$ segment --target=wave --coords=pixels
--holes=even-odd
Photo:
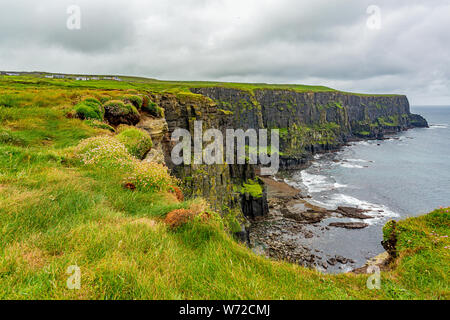
[[[446,129],[448,128],[448,124],[433,124],[429,126],[429,129]]]
[[[372,203],[368,201],[361,200],[351,196],[340,193],[330,195],[329,199],[326,204],[330,206],[333,205],[335,209],[339,206],[348,206],[355,207],[360,209],[367,210],[367,214],[375,218],[366,220],[365,221],[366,223],[371,224],[375,224],[382,220],[386,218],[393,218],[400,217],[400,215],[390,209],[386,206]],[[353,221],[360,221],[357,219],[350,219]]]
[[[340,166],[346,168],[348,168],[363,169],[364,167],[360,165],[353,164],[344,162],[345,163],[339,163]]]
[[[304,169],[301,173],[301,180],[303,184],[307,189],[308,193],[317,193],[321,192],[334,190],[340,188],[344,188],[348,186],[340,184],[325,176],[321,175],[317,175],[306,172]]]
[[[348,158],[350,159],[345,159],[345,161],[352,162],[358,162],[367,163],[372,162],[374,161],[359,159],[354,159]]]

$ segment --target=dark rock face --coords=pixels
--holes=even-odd
[[[398,242],[397,235],[397,225],[396,221],[392,220],[389,222],[392,226],[392,230],[388,238],[388,239],[383,240],[381,243],[383,247],[388,253],[391,258],[394,259],[397,257],[397,240]]]
[[[385,134],[394,133],[414,127],[428,127],[426,120],[418,115],[411,114],[408,99],[401,95],[365,95],[349,94],[335,91],[325,92],[296,92],[291,90],[269,89],[257,89],[252,92],[229,88],[210,87],[191,89],[196,93],[202,94],[214,100],[219,108],[232,112],[232,124],[234,128],[246,129],[251,128],[258,129],[263,128],[280,130],[280,147],[283,154],[280,164],[282,168],[300,168],[311,155],[318,152],[335,150],[340,146],[355,138],[371,139],[383,138]]]
[[[248,166],[233,166],[226,164],[209,165],[197,164],[175,166],[172,162],[171,155],[171,151],[175,143],[170,140],[171,135],[173,131],[180,128],[190,131],[193,140],[194,134],[194,121],[203,121],[203,130],[211,128],[220,129],[224,134],[226,129],[231,126],[231,122],[226,114],[219,111],[217,105],[207,97],[195,95],[154,94],[149,98],[165,110],[165,117],[168,127],[168,131],[163,143],[163,148],[165,152],[165,161],[167,165],[172,171],[174,175],[181,179],[184,184],[187,193],[186,196],[201,196],[208,200],[216,211],[221,212],[226,209],[240,208],[240,194],[234,191],[233,187],[235,184],[240,185],[248,178],[254,178],[254,170]],[[195,143],[192,140],[192,149]]]
[[[428,128],[429,126],[427,120],[420,115],[415,114],[411,114],[410,119],[411,117],[411,125],[414,127],[424,128]]]
[[[305,168],[313,153],[335,150],[354,138],[381,138],[388,133],[393,133],[413,127],[427,126],[426,120],[419,116],[411,114],[406,96],[373,96],[349,94],[338,92],[298,92],[287,90],[257,89],[252,92],[229,88],[209,87],[192,89],[193,94],[152,94],[150,99],[165,110],[165,117],[168,124],[168,133],[163,143],[166,162],[176,176],[184,182],[188,191],[187,196],[204,196],[218,212],[234,208],[241,208],[247,217],[254,218],[268,214],[267,201],[265,195],[259,199],[243,197],[235,191],[234,186],[238,186],[249,179],[254,179],[256,166],[228,164],[218,165],[194,165],[176,166],[171,163],[170,152],[174,144],[169,138],[171,133],[178,128],[183,128],[194,134],[194,121],[203,120],[203,130],[210,128],[219,129],[225,135],[225,130],[230,128],[239,129],[259,129],[263,128],[280,130],[280,149],[283,154],[280,158],[280,169]],[[343,215],[366,219],[362,213],[350,213],[346,210]],[[122,123],[135,123],[139,119],[121,119]],[[315,216],[311,213],[310,217],[301,217],[306,221],[314,221]]]
[[[263,197],[256,198],[248,194],[241,196],[241,204],[242,210],[244,215],[249,218],[254,219],[268,215],[269,209],[267,199],[267,193],[263,191]]]

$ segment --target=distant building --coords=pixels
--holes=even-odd
[[[75,80],[80,81],[86,81],[90,79],[86,77],[85,77],[76,77]]]
[[[18,76],[21,74],[15,73],[11,73],[7,72],[6,75],[11,76]]]
[[[59,79],[64,79],[65,77],[65,75],[54,75],[54,78]]]
[[[45,78],[53,79],[55,77],[52,75],[46,75]]]

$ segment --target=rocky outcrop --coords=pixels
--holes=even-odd
[[[217,128],[224,131],[229,124],[227,116],[219,111],[216,104],[208,98],[200,95],[190,94],[177,95],[171,94],[153,94],[149,97],[160,107],[164,109],[167,126],[167,135],[163,136],[161,143],[164,154],[166,164],[179,179],[181,179],[185,187],[185,194],[188,196],[202,196],[209,200],[212,205],[216,210],[221,211],[225,208],[230,208],[239,207],[239,202],[240,196],[233,188],[234,184],[242,183],[247,175],[244,168],[239,169],[235,168],[231,169],[229,165],[225,164],[221,165],[205,165],[199,164],[183,165],[177,166],[173,164],[171,157],[171,151],[175,144],[170,138],[174,130],[179,128],[188,130],[194,137],[194,121],[203,121],[203,129],[213,128]]]
[[[374,217],[364,214],[364,213],[369,211],[365,210],[351,207],[345,207],[341,206],[337,208],[336,212],[340,214],[345,217],[364,220],[367,219],[371,219]]]
[[[398,95],[362,95],[346,93],[336,91],[318,92],[298,92],[291,90],[269,89],[257,89],[250,91],[219,87],[191,89],[196,93],[202,94],[214,100],[221,109],[232,113],[233,127],[242,129],[255,128],[279,129],[281,142],[281,168],[298,168],[303,166],[307,158],[313,153],[335,149],[352,139],[359,138],[382,138],[385,134],[394,133],[414,127],[424,127],[428,125],[424,118],[410,113],[410,107],[406,96]]]
[[[166,120],[163,118],[156,118],[143,115],[140,122],[135,126],[146,131],[150,134],[153,143],[153,147],[145,157],[144,161],[149,162],[153,162],[163,164],[165,163],[164,142],[168,140],[168,126]]]
[[[267,214],[267,197],[254,198],[249,195],[243,196],[235,190],[249,179],[255,179],[255,165],[237,165],[233,164],[211,165],[196,164],[176,166],[171,161],[170,153],[174,144],[169,138],[175,129],[183,128],[194,134],[194,121],[203,120],[203,129],[213,128],[220,130],[225,135],[225,130],[229,128],[240,129],[259,128],[280,129],[280,169],[303,168],[314,153],[335,149],[353,139],[362,138],[381,138],[386,134],[396,132],[410,128],[427,126],[426,120],[419,116],[411,114],[407,97],[398,95],[386,96],[376,96],[349,94],[336,91],[322,92],[297,92],[292,90],[266,89],[243,90],[219,87],[190,89],[193,93],[170,94],[152,93],[149,98],[158,106],[164,109],[167,126],[167,134],[162,135],[157,154],[164,154],[166,164],[171,168],[174,174],[184,182],[186,196],[202,196],[209,200],[215,209],[220,212],[241,208],[247,217],[252,218]],[[343,210],[343,215],[365,218],[361,213],[349,213]],[[314,220],[311,212],[310,217],[301,217],[305,220]],[[139,125],[145,126],[145,118]],[[157,155],[149,154],[153,158]]]
[[[335,223],[330,223],[329,226],[341,228],[350,229],[363,229],[369,226],[367,223],[357,222],[333,222]]]
[[[252,219],[256,219],[267,215],[269,211],[267,196],[267,189],[263,184],[263,191],[261,196],[256,197],[251,195],[247,193],[241,195],[241,206],[243,214],[247,217]]]

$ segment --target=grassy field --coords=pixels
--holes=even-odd
[[[124,81],[102,80],[78,81],[70,79],[49,79],[45,78],[43,73],[36,73],[36,74],[20,76],[0,76],[0,87],[22,87],[35,86],[40,88],[44,86],[68,88],[117,89],[130,89],[128,88],[151,90],[155,92],[165,92],[185,94],[190,94],[190,88],[209,87],[218,87],[238,89],[252,93],[257,89],[272,89],[289,90],[299,92],[333,92],[351,95],[368,96],[368,94],[346,92],[323,86],[295,84],[281,84],[249,83],[218,82],[206,81],[166,81],[141,77],[117,76]],[[397,96],[394,94],[370,94],[370,96]],[[67,75],[71,77],[76,75]]]
[[[397,223],[398,257],[393,263],[391,271],[381,273],[381,290],[369,290],[366,285],[369,275],[344,274],[340,275],[327,275],[284,262],[275,262],[259,256],[230,237],[222,220],[213,213],[209,219],[193,219],[181,228],[172,229],[163,222],[167,214],[176,209],[204,210],[205,204],[199,199],[181,201],[169,190],[130,190],[123,187],[123,180],[130,175],[129,167],[85,165],[74,157],[76,147],[83,139],[104,135],[113,136],[110,131],[89,126],[86,121],[66,117],[67,113],[85,97],[109,98],[114,99],[128,93],[127,89],[166,91],[181,90],[179,83],[169,83],[97,81],[81,82],[23,77],[0,77],[0,299],[449,299],[449,242],[450,217],[447,209],[439,209],[423,217],[410,219]],[[67,268],[76,264],[81,270],[81,289],[69,290],[66,284],[68,277]]]

